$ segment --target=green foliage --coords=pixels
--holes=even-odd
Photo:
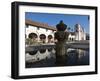
[[[41,45],[41,42],[37,42],[37,40],[35,39],[28,38],[25,40],[25,44],[28,45]]]

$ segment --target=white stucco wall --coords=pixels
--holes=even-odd
[[[39,27],[39,29],[35,26],[28,25],[30,26],[26,27],[26,34],[27,36],[26,36],[28,39],[28,36],[30,33],[34,33],[37,34],[38,38],[38,41],[40,41],[39,35],[40,37],[41,34],[45,34],[46,38],[46,42],[48,42],[48,35],[52,35],[53,38],[51,39],[54,40],[54,35],[55,31],[53,32],[52,30]],[[75,31],[78,30],[78,32],[75,32],[75,35],[69,34],[68,39],[69,40],[71,39],[69,38],[76,40],[86,40],[86,36],[84,31],[83,30],[80,25],[78,25],[78,29],[75,28]]]
[[[34,33],[37,34],[38,38],[38,42],[40,40],[39,36],[42,34],[45,34],[46,38],[46,42],[48,42],[48,35],[52,35],[52,36],[54,40],[54,32],[53,31],[48,29],[47,31],[45,28],[40,28],[39,26],[39,29],[35,26],[28,25],[30,26],[26,27],[26,36],[27,34],[26,38],[28,38],[28,36],[30,33]]]

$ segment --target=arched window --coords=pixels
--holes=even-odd
[[[46,35],[45,34],[41,34],[40,37],[40,39],[46,39]]]
[[[37,34],[33,33],[30,33],[28,37],[32,39],[36,39],[38,37]]]
[[[72,38],[72,42],[74,39],[75,38]]]
[[[48,35],[48,39],[52,39],[53,38],[52,35]]]
[[[52,35],[48,35],[48,43],[54,42],[51,40],[53,38]]]
[[[25,38],[27,38],[27,35],[25,33]]]
[[[70,40],[72,40],[71,37]]]
[[[44,43],[45,43],[46,35],[45,34],[41,34],[40,36],[40,40]]]

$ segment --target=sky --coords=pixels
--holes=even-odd
[[[56,27],[55,26],[61,21],[59,20],[63,20],[63,22],[68,26],[66,27],[71,27],[69,28],[74,29],[75,25],[75,24],[79,24],[84,28],[86,33],[89,33],[89,16],[87,15],[80,15],[66,14],[60,14],[56,13],[58,14],[48,13],[39,13],[29,12],[25,12],[25,19],[27,19],[39,22],[43,23],[47,23],[48,25]]]

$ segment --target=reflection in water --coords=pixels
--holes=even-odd
[[[50,53],[53,49],[54,48],[49,48],[48,50]]]
[[[35,55],[37,52],[37,50],[29,52],[30,55]]]
[[[42,49],[40,50],[39,50],[41,54],[46,52],[46,49]]]
[[[77,50],[72,50],[68,52],[68,56],[67,63],[69,65],[89,65],[89,50],[75,49]]]
[[[42,50],[42,54],[39,50],[35,55],[31,53],[32,54],[27,53],[26,56],[25,61],[26,59],[26,68],[42,67],[51,67],[58,66],[56,64],[55,49],[48,49],[50,50],[45,49],[47,50]],[[68,66],[83,65],[89,65],[89,49],[85,50],[79,49],[68,49],[66,53],[66,63],[64,63],[64,66]]]

